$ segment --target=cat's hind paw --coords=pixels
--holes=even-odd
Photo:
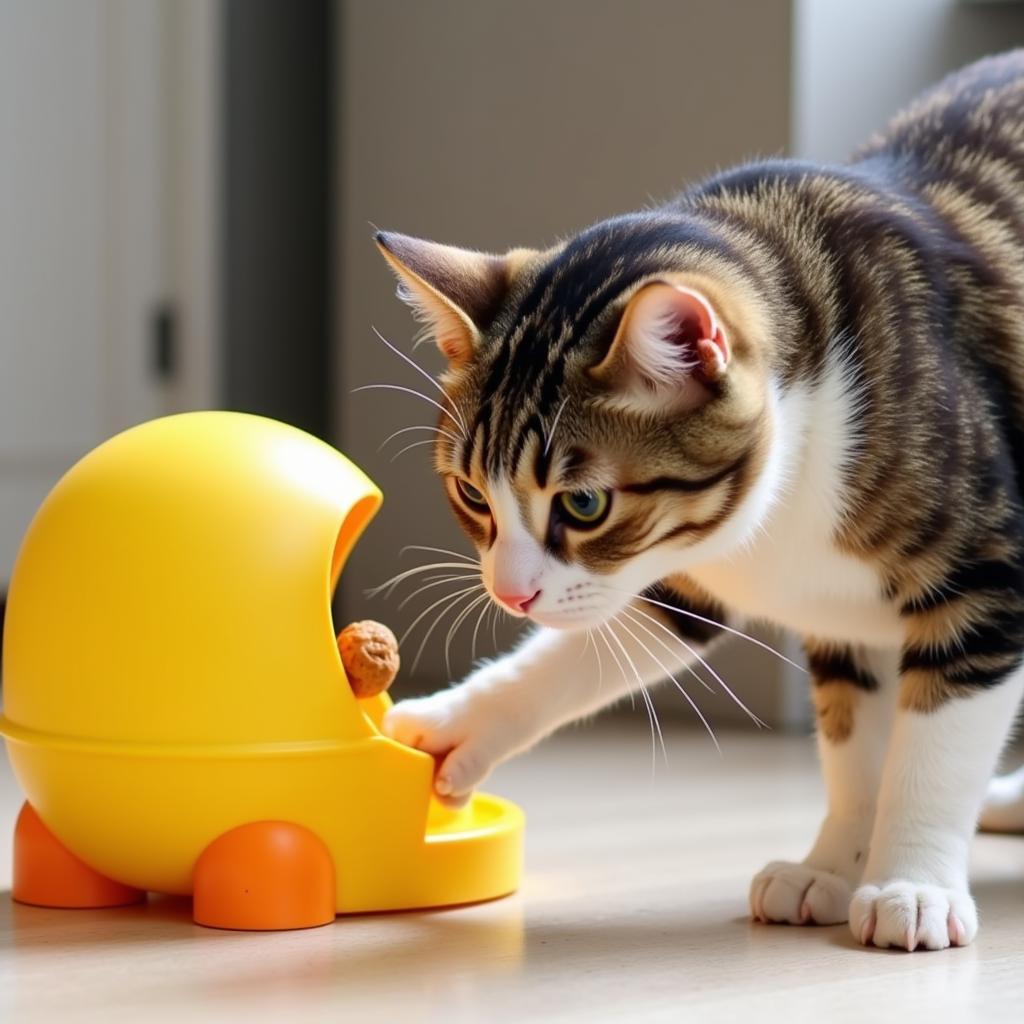
[[[770,863],[755,876],[750,887],[750,907],[753,918],[758,921],[775,923],[831,925],[846,922],[853,887],[843,878],[830,872],[800,863],[776,861]]]
[[[1024,832],[1024,766],[1012,773],[992,779],[988,787],[985,801],[980,816],[979,827],[986,831],[1017,833]]]
[[[850,907],[850,925],[853,935],[861,944],[912,951],[921,947],[932,950],[969,945],[978,931],[977,913],[973,899],[967,891],[895,879],[879,885],[861,885],[854,894]]]

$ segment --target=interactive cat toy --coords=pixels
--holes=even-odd
[[[51,492],[26,533],[10,585],[3,650],[5,713],[0,720],[13,768],[27,796],[15,832],[13,898],[48,907],[98,907],[137,903],[147,891],[193,895],[194,919],[201,924],[238,929],[285,929],[326,924],[338,913],[393,910],[480,901],[514,891],[521,875],[523,818],[517,806],[482,793],[460,810],[447,809],[431,797],[434,760],[383,735],[379,730],[398,656],[390,632],[374,623],[355,623],[334,640],[330,603],[343,563],[382,499],[374,484],[341,454],[303,432],[269,420],[233,413],[193,413],[154,421],[115,437],[78,462]]]

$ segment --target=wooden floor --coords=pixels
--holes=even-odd
[[[500,772],[490,787],[520,801],[528,813],[528,871],[524,889],[513,898],[455,911],[341,919],[326,928],[300,933],[250,934],[208,931],[191,925],[187,903],[162,898],[126,911],[49,911],[14,905],[6,893],[0,899],[0,1021],[368,1021],[372,1022],[562,1020],[812,1021],[1024,1020],[1024,838],[983,836],[976,843],[974,877],[984,928],[975,946],[941,953],[870,951],[855,947],[846,929],[753,925],[746,915],[747,880],[768,858],[801,856],[811,837],[823,802],[810,740],[747,732],[723,736],[721,757],[700,734],[672,730],[666,737],[669,760],[652,774],[649,738],[637,728],[590,727],[558,738]],[[0,771],[0,831],[8,835],[19,801],[6,765]],[[0,856],[0,888],[9,888],[9,855]]]

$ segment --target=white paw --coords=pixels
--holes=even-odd
[[[494,724],[484,720],[455,689],[422,698],[406,700],[394,706],[386,713],[383,724],[384,733],[398,741],[432,755],[437,762],[434,784],[435,794],[449,806],[460,806],[468,800],[476,786],[488,775],[498,758],[499,751],[493,740]]]
[[[979,825],[983,830],[1015,833],[1024,832],[1024,767],[1010,774],[992,779],[988,787],[984,804],[980,817]]]
[[[978,930],[977,913],[973,899],[967,891],[894,879],[879,885],[861,885],[854,894],[850,907],[850,926],[855,938],[863,945],[873,945],[883,948],[893,947],[912,951],[920,947],[935,951],[950,946],[965,946],[973,940]]]
[[[753,878],[750,890],[750,907],[753,918],[765,922],[830,925],[846,921],[852,888],[849,883],[838,875],[800,863],[777,861],[770,863]]]

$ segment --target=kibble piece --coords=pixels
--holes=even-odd
[[[358,698],[374,697],[388,689],[399,671],[400,661],[397,641],[392,631],[382,624],[371,620],[366,620],[348,624],[339,634],[337,640],[343,665],[353,691]]]

